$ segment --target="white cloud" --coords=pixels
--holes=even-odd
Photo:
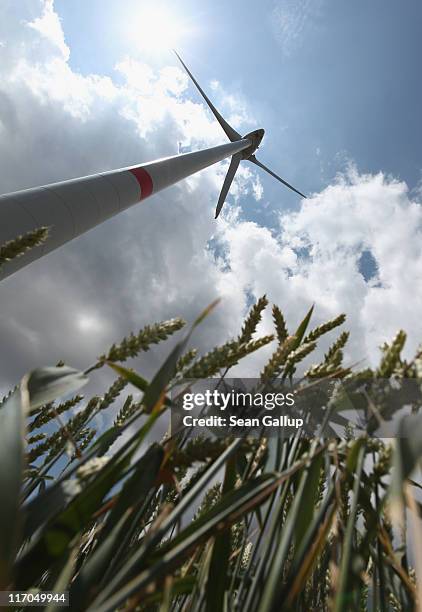
[[[226,261],[230,266],[232,275],[241,286],[250,288],[254,295],[268,294],[271,300],[283,306],[290,321],[298,321],[310,304],[315,303],[317,323],[344,311],[348,316],[348,326],[353,332],[349,355],[350,362],[366,358],[375,363],[379,355],[377,347],[392,338],[400,327],[410,332],[408,352],[414,351],[422,336],[420,317],[422,306],[422,283],[418,282],[422,265],[422,209],[420,201],[411,198],[406,185],[380,173],[376,175],[360,175],[352,166],[345,174],[339,176],[334,184],[305,201],[299,212],[280,215],[278,233],[270,233],[268,229],[239,220],[225,229]],[[363,250],[369,250],[377,262],[377,278],[367,283],[359,269],[359,260]]]
[[[213,211],[226,168],[224,164],[207,170],[110,221],[2,283],[2,308],[0,314],[0,338],[10,354],[0,376],[9,383],[34,365],[53,363],[62,358],[76,367],[84,367],[113,342],[131,330],[158,319],[181,315],[190,320],[218,295],[224,297],[221,305],[194,338],[203,350],[237,333],[249,297],[265,294],[284,309],[290,326],[296,325],[314,301],[316,305],[315,324],[345,310],[353,333],[348,359],[376,358],[376,346],[402,326],[417,339],[422,338],[418,317],[422,304],[422,289],[417,283],[422,263],[421,207],[407,192],[405,185],[383,175],[361,175],[352,168],[324,191],[307,200],[298,212],[281,215],[277,232],[243,220],[238,208],[247,192],[259,201],[263,196],[259,177],[243,164],[231,193],[235,206],[226,206],[217,224],[213,218]],[[180,144],[194,148],[223,142],[222,132],[201,103],[188,99],[186,74],[172,66],[157,72],[128,57],[118,63],[119,81],[99,75],[82,76],[70,69],[66,44],[52,1],[32,0],[18,10],[11,0],[0,6],[0,38],[6,58],[0,66],[0,163],[3,192],[136,163],[176,153]],[[358,268],[360,253],[369,249],[378,263],[378,282],[366,283]],[[165,351],[159,348],[141,364],[150,373]],[[217,258],[207,247],[212,238],[223,247],[223,257]],[[243,371],[253,374],[258,357],[251,359]],[[269,317],[265,319],[261,329],[270,330]]]
[[[42,34],[44,38],[50,41],[56,49],[60,50],[63,59],[67,60],[71,54],[69,48],[65,43],[63,31],[58,15],[54,9],[54,0],[45,0],[44,6],[44,10],[41,16],[36,18],[27,25]]]

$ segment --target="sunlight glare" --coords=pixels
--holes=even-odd
[[[182,23],[169,9],[162,6],[157,6],[149,5],[141,8],[133,18],[130,35],[136,45],[143,50],[148,51],[162,51],[177,47],[182,40],[187,31]]]
[[[77,326],[81,332],[90,332],[94,333],[99,331],[103,328],[101,322],[95,315],[87,314],[81,314],[77,320]]]

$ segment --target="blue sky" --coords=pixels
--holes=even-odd
[[[222,304],[195,339],[202,351],[236,333],[249,303],[265,293],[283,309],[292,329],[315,302],[315,324],[346,311],[352,337],[346,357],[350,361],[376,362],[379,345],[403,328],[410,332],[409,351],[413,351],[422,337],[419,313],[422,307],[421,117],[422,100],[420,77],[422,5],[418,2],[315,0],[165,2],[122,0],[25,0],[4,0],[0,6],[0,189],[1,193],[132,164],[176,153],[180,144],[193,150],[225,142],[225,137],[169,51],[144,48],[142,11],[162,9],[183,33],[174,44],[222,113],[242,132],[263,126],[267,132],[258,158],[311,197],[304,202],[268,176],[243,165],[221,217],[215,223],[213,213],[225,172],[224,164],[211,168],[131,209],[5,280],[1,286],[0,341],[9,348],[9,359],[0,372],[0,388],[5,388],[30,368],[63,360],[76,367],[85,367],[112,342],[154,320],[182,315],[189,321],[218,295]],[[159,349],[138,366],[150,373],[165,353]],[[255,356],[242,373],[255,374],[264,357]],[[266,316],[260,331],[269,333],[272,320]]]

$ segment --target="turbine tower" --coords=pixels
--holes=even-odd
[[[215,218],[219,215],[241,160],[247,160],[258,166],[289,188],[304,197],[304,195],[264,165],[254,155],[264,135],[264,129],[258,129],[242,136],[227,123],[209,99],[178,54],[179,60],[229,139],[228,143],[198,151],[160,159],[141,165],[133,166],[11,193],[0,196],[0,245],[23,234],[44,226],[50,227],[50,234],[46,242],[5,266],[0,270],[0,280],[91,229],[113,216],[156,193],[201,170],[231,156],[231,161],[217,202]]]

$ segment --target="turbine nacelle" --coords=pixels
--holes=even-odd
[[[258,148],[263,138],[265,133],[264,129],[260,128],[249,133],[242,137],[245,139],[250,140],[252,144],[246,149],[242,151],[242,159],[249,159],[255,152]]]

